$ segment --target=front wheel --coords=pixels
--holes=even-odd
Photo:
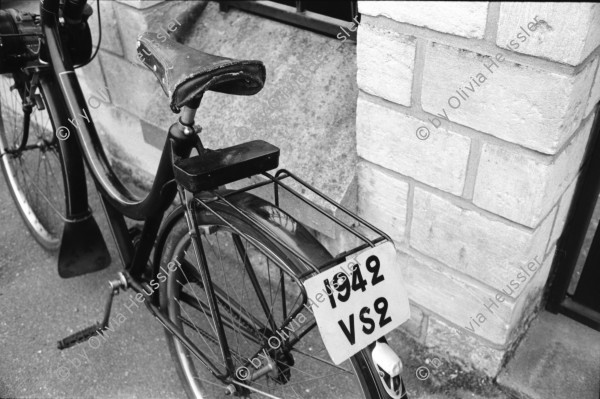
[[[234,374],[227,383],[213,376],[204,364],[167,331],[167,342],[179,376],[190,399],[223,397],[227,394],[249,398],[393,398],[384,389],[371,358],[369,349],[362,350],[350,360],[338,365],[333,364],[328,356],[310,310],[303,308],[290,324],[283,326],[284,317],[302,304],[299,286],[250,241],[241,236],[209,212],[203,211],[196,214],[202,236],[200,240],[206,259],[233,365]],[[161,270],[168,271],[168,278],[160,285],[160,307],[207,358],[224,374],[227,370],[225,358],[219,346],[218,333],[202,282],[186,222],[181,218],[169,234],[162,252]],[[280,258],[293,263],[275,243],[224,205],[216,203],[213,208],[219,210],[219,214],[240,231],[265,246]],[[291,217],[279,210],[279,214],[269,218],[284,224],[290,222]],[[402,394],[395,398],[406,398],[402,387]]]
[[[57,139],[54,134],[52,125],[43,94],[37,85],[32,85],[32,77],[19,73],[0,75],[0,145],[2,154],[0,162],[9,190],[22,217],[33,236],[46,250],[54,251],[59,248],[62,232],[65,208],[64,181]]]

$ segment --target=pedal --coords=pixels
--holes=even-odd
[[[120,290],[124,290],[128,288],[127,280],[123,273],[119,273],[119,278],[116,280],[109,280],[110,292],[108,295],[104,311],[104,316],[102,322],[96,322],[95,324],[58,341],[57,346],[59,350],[65,349],[86,341],[94,336],[102,334],[109,324],[110,313],[114,296],[118,294]]]
[[[80,331],[73,334],[59,341],[58,342],[57,346],[59,350],[65,349],[73,346],[79,343],[86,341],[90,338],[96,335],[100,335],[103,331],[103,327],[100,322],[92,326]]]

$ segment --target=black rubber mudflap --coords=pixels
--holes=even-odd
[[[58,264],[58,272],[61,278],[69,278],[101,270],[105,268],[110,264],[111,260],[107,247],[99,228],[93,216],[91,214],[89,217],[79,221],[73,222],[65,222],[59,255]]]

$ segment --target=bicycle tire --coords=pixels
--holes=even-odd
[[[27,133],[28,138],[26,144],[29,148],[18,152],[25,130],[24,121],[25,115],[23,98],[30,98],[26,93],[31,93],[31,77],[21,73],[0,75],[0,145],[5,152],[0,162],[7,186],[21,216],[32,235],[43,248],[50,252],[55,252],[59,248],[62,234],[65,199],[63,172],[57,139],[54,134],[53,123],[48,113],[44,94],[39,86],[34,88],[36,103],[32,104],[31,119]]]
[[[339,391],[340,387],[327,380],[325,389],[322,385],[317,387],[304,385],[301,390],[302,397],[309,397],[320,398],[325,397],[332,398],[336,397],[343,398],[357,397],[373,399],[382,398],[392,398],[385,391],[370,357],[370,351],[366,349],[352,357],[350,361],[352,365],[354,376],[353,380],[355,389]],[[174,299],[177,278],[185,275],[189,283],[188,272],[180,272],[181,268],[172,271],[166,266],[189,248],[190,240],[186,222],[182,218],[173,225],[162,249],[161,266],[163,271],[168,269],[167,280],[161,283],[159,296],[161,309],[167,313],[172,321],[181,327],[185,324],[178,320],[181,316],[181,300]],[[218,379],[207,380],[205,375],[199,377],[199,367],[194,362],[195,357],[174,337],[166,330],[166,336],[169,350],[175,364],[176,370],[188,397],[191,399],[219,397],[225,394],[225,385],[218,385]],[[223,204],[215,203],[210,206],[217,210],[220,216],[224,218],[243,233],[248,235],[262,244],[282,259],[292,262],[280,249],[277,244],[246,221],[241,219],[234,210]],[[196,216],[200,229],[206,233],[217,234],[224,231],[231,234],[232,230],[226,226],[221,220],[209,212],[199,211]],[[227,281],[215,276],[215,271],[218,267],[207,254],[207,260],[213,284],[217,289],[224,290],[218,283]],[[235,306],[235,300],[231,299],[231,303],[218,306],[223,316],[223,309],[227,314],[227,309]],[[314,328],[312,332],[306,335],[314,334],[320,339],[318,329]],[[249,301],[244,304],[246,311],[251,313]],[[200,333],[200,329],[193,323],[198,335],[203,335],[207,332]],[[202,244],[204,248],[209,240],[204,233],[205,239]],[[249,395],[241,397],[264,397],[260,395],[252,395],[251,391]],[[296,376],[292,373],[289,377],[289,383]],[[280,212],[286,217],[291,219],[290,215]],[[402,386],[402,398],[406,397]],[[299,393],[295,392],[293,397],[299,397]],[[261,280],[261,288],[266,283]],[[277,369],[281,368],[277,360]],[[300,371],[293,370],[297,375]],[[327,393],[324,397],[323,388]],[[184,286],[180,283],[182,292]],[[216,381],[217,389],[213,385]],[[233,326],[229,331],[235,330]],[[228,320],[233,321],[234,317]],[[285,395],[280,397],[289,397]]]

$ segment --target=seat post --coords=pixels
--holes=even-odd
[[[192,108],[187,106],[183,106],[182,109],[182,114],[179,119],[179,120],[183,125],[193,127],[194,123],[194,118],[197,111],[197,108]]]
[[[181,115],[178,119],[178,121],[172,124],[169,131],[173,136],[180,139],[184,139],[190,136],[201,132],[201,127],[197,125],[194,125],[194,118],[198,108],[187,107],[189,106],[183,106]]]

